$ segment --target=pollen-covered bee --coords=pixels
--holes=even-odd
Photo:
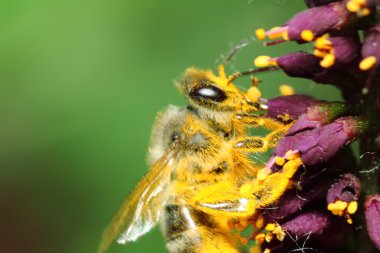
[[[186,252],[191,253],[208,252],[239,252],[238,241],[231,235],[228,221],[235,218],[246,219],[254,214],[256,208],[264,206],[279,198],[299,164],[290,167],[286,170],[273,173],[257,165],[248,157],[248,153],[264,152],[276,145],[289,126],[265,117],[262,112],[258,97],[257,87],[253,86],[245,92],[238,89],[232,82],[239,74],[227,77],[224,71],[224,67],[220,64],[218,77],[211,72],[191,68],[186,71],[181,81],[176,84],[177,88],[189,100],[189,105],[185,108],[170,106],[158,116],[152,134],[148,157],[151,169],[127,199],[104,234],[99,252],[105,252],[114,239],[123,244],[136,240],[150,230],[160,221],[167,248],[171,252]],[[272,131],[265,137],[251,136],[247,135],[247,128],[264,127]],[[284,177],[288,180],[277,180]]]

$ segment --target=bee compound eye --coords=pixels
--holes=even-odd
[[[228,98],[227,97],[226,93],[222,90],[214,86],[204,86],[206,87],[202,87],[191,90],[189,96],[190,94],[190,97],[197,100],[197,99],[210,100],[216,102],[221,102]]]

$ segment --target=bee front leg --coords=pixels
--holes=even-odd
[[[284,128],[288,128],[290,124],[285,124],[281,122],[271,118],[259,115],[246,114],[242,113],[240,114],[236,114],[233,119],[234,123],[238,125],[242,125],[246,126],[250,128],[257,128],[262,127],[269,130],[275,130]]]

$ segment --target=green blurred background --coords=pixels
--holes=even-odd
[[[238,54],[229,71],[246,69],[252,67],[252,59],[258,55],[267,54],[274,56],[300,49],[293,42],[265,49],[253,36],[255,29],[261,27],[268,28],[281,24],[294,14],[304,8],[303,0],[232,0],[228,1],[178,0],[147,1],[139,0],[75,0],[59,1],[37,0],[14,0],[0,2],[0,117],[0,253],[50,252],[95,253],[103,230],[124,199],[147,170],[146,155],[151,129],[156,113],[169,104],[185,105],[186,101],[176,92],[173,83],[187,67],[215,68],[222,55],[227,53],[231,47],[242,39],[252,42]],[[299,92],[311,94],[328,99],[337,98],[337,92],[327,86],[317,86],[308,80],[290,79],[279,73],[267,73],[260,75],[264,80],[261,85],[265,98],[278,95],[277,86],[281,83],[293,84]],[[137,242],[127,246],[113,245],[109,252],[166,252],[162,237],[157,228]],[[243,79],[239,84],[249,83]]]

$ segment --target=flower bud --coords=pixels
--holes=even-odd
[[[304,37],[305,31],[311,31],[314,37],[319,37],[325,34],[335,30],[340,30],[346,25],[349,20],[350,14],[346,9],[342,2],[335,2],[330,4],[318,7],[308,9],[293,16],[286,24],[288,28],[288,36],[290,40],[294,40],[300,42],[304,42],[308,40]]]
[[[379,251],[380,249],[380,195],[376,194],[378,195],[372,195],[368,197],[367,198],[365,204],[365,214],[368,234],[371,240],[377,248]]]
[[[284,156],[287,151],[292,150],[298,150],[301,154],[303,164],[307,166],[312,166],[321,163],[323,163],[334,156],[340,149],[355,139],[364,129],[366,125],[365,123],[355,118],[351,117],[340,118],[332,123],[325,125],[319,126],[317,121],[310,121],[301,116],[299,121],[302,123],[297,123],[290,128],[287,133],[279,142],[275,152],[276,156]],[[303,125],[302,121],[307,122]]]
[[[364,71],[367,70],[375,68],[380,62],[380,25],[376,25],[369,30],[365,33],[365,37],[361,53],[363,58],[359,65],[359,68]]]
[[[293,120],[298,118],[301,114],[305,113],[310,106],[314,105],[317,101],[311,97],[303,95],[291,95],[287,96],[281,96],[271,99],[267,101],[268,110],[266,115],[273,118],[278,118],[287,115]]]

